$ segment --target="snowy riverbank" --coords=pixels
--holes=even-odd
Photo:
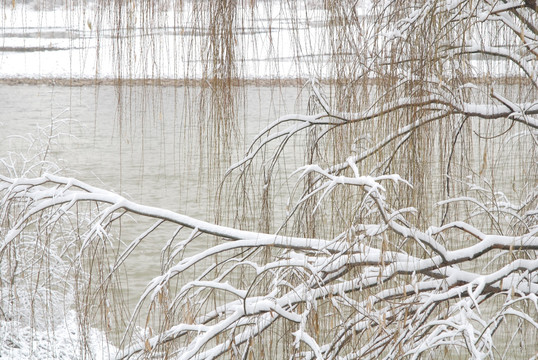
[[[78,359],[83,358],[82,354],[90,355],[93,360],[104,360],[113,358],[118,351],[106,341],[104,334],[96,329],[91,329],[89,335],[85,337],[80,336],[75,312],[70,311],[64,319],[59,319],[58,323],[53,327],[40,328],[39,326],[33,326],[25,325],[17,321],[0,321],[0,359],[38,359],[42,360],[63,359]],[[81,339],[87,339],[87,343],[83,344]],[[86,350],[82,351],[85,346]]]

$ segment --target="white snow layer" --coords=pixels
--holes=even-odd
[[[106,341],[104,334],[96,329],[91,329],[86,339],[87,343],[83,344],[81,340],[83,337],[79,336],[79,330],[75,312],[71,311],[67,315],[63,322],[57,324],[52,328],[48,327],[46,328],[24,325],[17,321],[0,321],[0,359],[38,359],[42,360],[57,359],[79,359],[85,356],[97,360],[103,360],[113,358],[117,352],[117,349]]]

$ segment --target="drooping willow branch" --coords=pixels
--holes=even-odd
[[[2,243],[2,250],[7,247],[32,224],[32,218],[50,210],[60,216],[69,216],[69,209],[80,203],[98,203],[100,211],[92,215],[90,228],[84,236],[84,242],[90,245],[93,237],[116,220],[128,214],[154,219],[155,223],[133,241],[121,255],[111,273],[116,272],[119,266],[148,234],[165,222],[193,229],[195,233],[218,235],[223,241],[198,253],[181,259],[148,284],[132,316],[132,323],[146,300],[153,304],[174,277],[218,255],[218,266],[229,269],[222,275],[212,275],[212,271],[203,271],[199,277],[182,285],[168,306],[168,311],[179,309],[185,304],[207,299],[201,291],[227,293],[236,298],[200,315],[190,323],[180,322],[139,344],[126,348],[120,357],[125,357],[189,338],[177,351],[180,359],[193,357],[208,358],[225,354],[232,344],[242,346],[282,320],[297,324],[299,331],[294,333],[297,341],[312,345],[314,350],[330,357],[336,355],[353,334],[374,327],[386,332],[389,325],[401,318],[404,311],[407,315],[405,322],[416,326],[401,335],[401,343],[411,343],[432,312],[440,303],[457,298],[469,299],[474,304],[496,294],[511,292],[527,297],[538,292],[538,281],[526,275],[538,272],[538,259],[515,259],[494,272],[483,274],[459,269],[458,265],[473,261],[493,251],[538,251],[538,238],[533,231],[521,236],[487,235],[467,223],[455,222],[421,232],[403,219],[403,211],[388,213],[384,199],[382,181],[398,181],[398,177],[388,176],[378,178],[334,176],[318,167],[310,166],[304,172],[316,172],[327,180],[324,191],[339,186],[357,186],[365,189],[365,196],[373,198],[384,224],[356,224],[351,231],[355,236],[343,234],[332,240],[296,238],[249,232],[219,226],[165,210],[138,204],[113,193],[93,187],[81,181],[47,174],[39,178],[21,179],[0,178],[0,185],[3,204],[24,204],[22,212]],[[317,347],[305,324],[313,311],[313,304],[331,299],[333,306],[351,309],[357,313],[331,342]],[[274,285],[256,294],[228,282],[227,276],[245,267],[253,269],[257,275],[268,274]],[[367,244],[373,240],[385,238],[390,232],[401,240],[412,239],[422,248],[430,248],[434,253],[426,252],[423,257],[412,254],[393,244],[390,249]],[[452,230],[459,230],[475,239],[475,244],[456,250],[446,250],[433,236]],[[282,249],[276,258],[265,262],[260,258],[237,257],[238,251],[257,250],[267,247]],[[371,295],[360,301],[353,300],[350,295],[368,290]],[[288,277],[298,272],[304,279],[293,287]],[[398,276],[407,276],[416,279],[402,286],[395,282]],[[395,298],[402,302],[399,308],[391,305]],[[223,340],[214,342],[218,334],[227,334]],[[377,352],[371,347],[362,354]],[[193,237],[192,232],[186,240],[190,242]],[[369,314],[363,309],[377,310]],[[171,245],[163,242],[163,249]],[[363,269],[358,275],[354,269]]]

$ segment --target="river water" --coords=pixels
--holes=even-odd
[[[191,105],[201,99],[200,88],[170,87],[155,89],[142,86],[124,89],[121,94],[115,86],[92,86],[70,87],[38,85],[0,85],[2,108],[0,139],[0,159],[12,152],[24,152],[30,147],[39,150],[47,149],[46,160],[55,162],[62,168],[61,175],[75,177],[92,185],[116,192],[141,204],[169,209],[202,220],[215,221],[215,207],[214,199],[218,183],[231,162],[238,161],[249,143],[260,130],[280,116],[291,113],[305,113],[307,97],[294,87],[275,88],[251,86],[238,98],[235,129],[229,147],[232,156],[219,154],[216,147],[208,143],[207,134],[199,130],[199,107]],[[160,273],[159,256],[166,239],[145,240],[135,254],[129,272],[129,300],[135,302],[148,281]],[[121,239],[128,243],[141,233],[148,224],[122,225]],[[46,141],[51,123],[55,124],[53,143],[49,145]],[[274,216],[282,218],[284,206],[278,205]],[[160,99],[157,107],[148,98],[153,96]],[[205,245],[193,246],[192,251],[201,250]],[[283,203],[287,197],[285,191],[280,198]],[[297,161],[289,161],[291,168]],[[294,151],[287,155],[293,157]]]
[[[55,162],[63,169],[61,174],[75,177],[92,185],[116,192],[141,204],[164,208],[210,222],[215,221],[216,209],[215,196],[222,175],[232,163],[241,159],[253,138],[268,124],[281,116],[292,113],[308,113],[308,94],[295,87],[266,87],[248,86],[242,89],[233,114],[235,130],[229,136],[229,146],[224,150],[214,144],[215,136],[199,125],[209,117],[203,91],[197,87],[160,87],[138,86],[118,88],[113,86],[85,86],[75,87],[44,85],[0,85],[0,97],[2,101],[0,141],[0,158],[5,157],[10,151],[23,152],[32,144],[35,149],[47,149],[46,160]],[[487,178],[489,172],[497,183],[491,184],[506,193],[519,188],[521,182],[529,182],[531,187],[536,176],[533,170],[523,168],[528,161],[525,156],[532,147],[512,147],[509,142],[493,147],[488,139],[491,150],[487,153],[482,150],[484,143],[476,142],[476,154],[467,154],[464,160],[455,159],[465,171],[480,171]],[[158,275],[159,253],[165,241],[158,239],[142,243],[136,262],[140,262],[129,275],[133,299],[151,277]],[[289,144],[279,171],[285,177],[304,162],[304,144]],[[284,186],[285,180],[278,187],[272,212],[274,228],[267,231],[275,231],[285,216],[286,203],[292,188]],[[122,239],[129,243],[143,231],[148,224],[122,226]],[[442,193],[434,186],[423,194],[433,204]],[[51,122],[55,123],[53,144],[45,142]],[[444,171],[435,163],[431,163],[434,174]],[[493,173],[499,171],[507,176],[495,178]],[[206,244],[193,247],[193,251],[201,250]],[[302,151],[293,151],[293,146],[300,146]],[[487,168],[476,160],[490,163]],[[215,121],[225,121],[217,116]],[[480,126],[475,132],[484,131]]]
[[[118,192],[138,202],[177,211],[206,220],[212,220],[212,216],[201,203],[208,192],[206,178],[200,177],[204,170],[201,166],[213,169],[209,162],[225,159],[229,162],[218,166],[223,172],[234,161],[238,161],[246,146],[263,127],[280,116],[291,113],[305,111],[305,104],[296,88],[249,87],[244,98],[237,106],[238,129],[231,144],[232,156],[215,159],[216,153],[210,154],[203,146],[206,141],[196,126],[197,111],[187,115],[185,102],[187,94],[184,87],[166,87],[159,90],[159,96],[163,98],[158,107],[148,103],[126,109],[121,107],[119,99],[124,97],[112,86],[57,87],[41,85],[0,85],[2,108],[0,139],[0,153],[3,157],[10,151],[24,150],[28,145],[18,137],[30,135],[35,138],[41,127],[47,136],[51,120],[64,123],[58,125],[55,131],[59,135],[47,156],[48,160],[55,161],[70,174],[93,185]],[[128,91],[138,93],[152,91],[141,87]],[[191,89],[190,93],[196,99],[198,89]]]

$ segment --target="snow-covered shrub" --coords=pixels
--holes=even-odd
[[[66,122],[55,117],[49,126],[38,129],[35,135],[31,134],[12,141],[20,151],[12,151],[1,160],[0,185],[0,263],[0,358],[77,359],[86,356],[108,357],[109,352],[114,352],[103,333],[92,327],[96,324],[86,319],[88,304],[83,295],[88,291],[88,282],[91,275],[83,264],[86,259],[81,259],[77,253],[80,241],[78,229],[85,225],[87,209],[79,208],[80,213],[62,213],[53,208],[43,208],[28,215],[30,202],[18,191],[26,191],[17,187],[7,186],[6,179],[28,178],[45,173],[61,172],[56,160],[50,154],[59,136],[68,136],[61,131]],[[25,213],[29,216],[21,223],[20,215]],[[24,223],[23,229],[16,230]]]

